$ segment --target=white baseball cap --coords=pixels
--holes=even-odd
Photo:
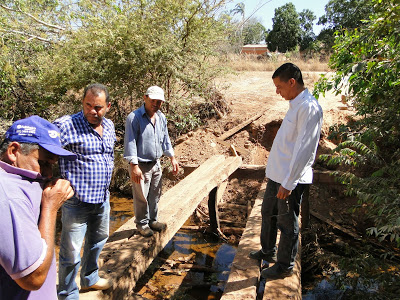
[[[148,88],[145,94],[146,95],[151,99],[153,99],[165,101],[164,94],[164,93],[163,89],[157,86],[152,86]]]

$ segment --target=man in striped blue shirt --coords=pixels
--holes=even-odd
[[[110,211],[109,196],[109,189],[114,163],[114,145],[116,138],[113,121],[104,118],[111,105],[107,88],[103,85],[95,83],[85,87],[82,103],[83,107],[82,111],[75,114],[62,117],[54,122],[60,129],[62,146],[77,155],[77,160],[73,162],[60,158],[59,164],[62,176],[70,181],[75,191],[75,195],[62,206],[62,228],[59,259],[59,276],[58,295],[59,299],[79,299],[79,291],[75,279],[81,262],[80,251],[85,237],[85,244],[82,259],[82,266],[80,276],[81,290],[94,289],[102,290],[110,288],[112,284],[110,280],[99,277],[97,260],[104,245],[109,235],[109,215]]]
[[[167,225],[157,221],[158,209],[158,202],[161,196],[161,182],[162,172],[159,158],[164,155],[170,158],[174,174],[178,174],[179,166],[174,156],[174,151],[168,133],[166,116],[159,109],[165,100],[164,96],[164,92],[159,86],[153,86],[148,88],[144,97],[144,105],[129,114],[126,121],[124,145],[124,157],[129,163],[129,171],[131,179],[134,204],[135,222],[139,231],[142,236],[149,237],[153,235],[154,231],[162,231]]]

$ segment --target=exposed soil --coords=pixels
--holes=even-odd
[[[271,77],[273,72],[240,72],[239,74],[227,76],[216,83],[216,87],[229,86],[222,93],[223,98],[230,108],[230,112],[221,118],[217,117],[209,120],[206,125],[177,139],[174,149],[179,163],[187,170],[202,163],[213,155],[234,155],[228,145],[233,145],[243,160],[243,164],[265,166],[267,162],[270,148],[277,131],[288,108],[288,102],[277,95]],[[338,231],[330,225],[312,216],[309,229],[303,230],[302,277],[303,293],[314,288],[315,281],[326,276],[331,271],[337,270],[340,257],[336,252],[341,251],[343,256],[348,256],[348,244],[354,242],[354,238]],[[264,179],[264,170],[251,173],[236,172],[230,177],[219,208],[222,231],[227,239],[228,243],[235,244],[239,242],[241,234],[240,228],[244,228],[249,212]],[[348,230],[356,236],[364,237],[366,228],[370,225],[361,210],[352,213],[350,209],[357,203],[355,198],[345,197],[343,185],[316,183],[311,186],[309,196],[310,210]],[[336,145],[328,140],[329,126],[340,123],[345,123],[354,116],[354,111],[341,101],[341,96],[329,93],[324,97],[320,97],[319,102],[324,112],[324,122],[317,155],[330,152]],[[209,222],[206,198],[201,204],[194,215],[195,223],[203,233],[208,227],[205,223]],[[259,118],[226,139],[226,143],[221,143],[216,139],[227,131],[261,113]],[[319,72],[303,72],[305,84],[311,91],[319,76]],[[176,183],[183,175],[175,178],[164,168],[167,177],[162,188],[166,190]],[[153,294],[147,283],[141,293]],[[323,163],[316,162],[315,169],[323,169]],[[332,297],[324,297],[318,299],[339,299],[335,293]],[[386,251],[381,249],[382,253],[376,252],[376,258]],[[162,281],[161,287],[167,283]]]
[[[175,147],[176,155],[181,165],[199,165],[212,155],[222,154],[227,156],[232,155],[231,150],[225,145],[219,144],[216,137],[262,112],[262,116],[226,140],[230,144],[239,149],[244,149],[248,152],[240,153],[244,164],[257,165],[266,165],[270,148],[277,131],[288,108],[288,102],[276,94],[272,79],[272,72],[240,72],[239,74],[228,76],[218,82],[216,86],[229,86],[223,93],[225,100],[232,111],[224,117],[211,119],[206,126],[179,138],[178,143]],[[327,139],[330,126],[339,123],[345,123],[347,119],[354,115],[354,112],[341,102],[341,97],[329,93],[324,97],[320,97],[319,102],[324,112],[324,121],[318,154],[329,152],[335,145]],[[314,203],[313,199],[321,199],[322,193],[313,188],[310,199],[312,207],[322,214],[327,215],[343,215],[346,208],[342,201],[336,201],[330,196],[323,197],[325,201],[318,201]],[[235,197],[240,194],[247,198],[254,197],[254,193],[250,192],[255,188],[241,180],[231,181],[223,200],[230,203],[231,197]],[[304,72],[303,75],[306,87],[312,91],[314,83],[318,80],[319,72]],[[248,200],[241,198],[246,204]],[[351,222],[348,217],[343,219]],[[228,191],[235,191],[233,195]]]

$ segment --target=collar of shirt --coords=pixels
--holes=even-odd
[[[43,179],[43,178],[40,173],[33,171],[20,168],[16,167],[13,166],[4,162],[0,161],[0,171],[12,174],[23,176],[31,179],[38,180]]]
[[[83,123],[94,133],[98,135],[100,134],[93,128],[84,115],[83,110],[77,113],[78,118],[80,118]],[[109,123],[106,118],[103,118],[101,124],[103,127],[103,129],[110,130],[111,128]]]
[[[147,113],[145,109],[145,105],[143,105],[138,109],[140,110],[140,114],[143,116],[146,116],[149,120],[150,122],[150,118]],[[155,114],[156,116],[156,121],[159,117],[159,112],[158,110]]]
[[[289,101],[289,104],[290,108],[294,108],[298,105],[303,102],[303,100],[308,92],[308,90],[306,87],[302,92],[298,94],[295,98]]]

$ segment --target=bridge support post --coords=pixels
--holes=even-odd
[[[216,234],[218,235],[218,230],[220,227],[219,219],[218,214],[218,210],[217,191],[218,187],[216,187],[211,190],[209,194],[208,205],[209,212],[210,222],[211,231]]]

